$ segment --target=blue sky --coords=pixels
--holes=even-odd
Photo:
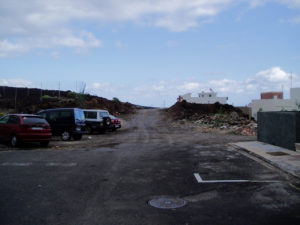
[[[79,90],[82,84],[86,82],[86,92],[108,98],[117,97],[121,100],[143,105],[161,106],[174,104],[178,95],[188,93],[195,94],[202,91],[207,91],[211,88],[217,92],[219,96],[229,96],[229,103],[236,105],[246,105],[253,99],[257,99],[263,91],[284,91],[285,97],[289,98],[289,89],[291,85],[291,73],[293,77],[293,87],[300,87],[300,0],[192,0],[188,1],[180,0],[88,0],[82,1],[78,0],[42,1],[33,0],[23,1],[12,0],[8,1],[0,0],[0,85],[34,87],[42,87],[48,89]]]

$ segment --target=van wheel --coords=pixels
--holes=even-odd
[[[10,144],[13,148],[14,147],[18,146],[19,142],[19,141],[16,135],[14,134],[13,134],[10,139]]]
[[[109,127],[111,123],[111,119],[108,117],[106,118],[104,118],[104,126],[108,128]]]
[[[69,141],[71,138],[70,132],[68,131],[64,131],[61,135],[61,139],[64,141]]]
[[[49,145],[49,141],[43,141],[39,143],[41,144],[40,145],[43,147],[47,147]]]
[[[82,138],[82,134],[74,134],[73,136],[74,140],[80,140]]]

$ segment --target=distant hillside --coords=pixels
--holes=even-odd
[[[0,109],[2,112],[31,113],[36,113],[42,109],[62,107],[72,107],[96,109],[105,109],[112,113],[116,115],[133,113],[136,109],[140,107],[127,102],[123,103],[116,98],[112,101],[105,98],[100,97],[87,94],[81,94],[70,91],[48,90],[39,89],[35,88],[18,88],[14,87],[0,86]]]

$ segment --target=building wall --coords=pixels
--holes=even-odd
[[[261,99],[275,99],[273,98],[278,99],[283,99],[283,92],[263,92],[265,93],[261,93]]]
[[[257,112],[261,111],[265,112],[274,111],[299,111],[299,107],[298,106],[300,103],[300,88],[291,88],[290,93],[291,99],[269,99],[253,100],[252,103],[252,116],[256,121],[257,119]]]
[[[300,100],[300,88],[291,88],[290,92],[291,98],[292,99]]]
[[[215,97],[215,95],[211,97],[206,93],[203,98],[201,95],[202,93],[199,94],[200,97],[192,97],[190,92],[187,94],[181,96],[183,100],[185,100],[190,103],[205,104],[213,104],[217,102],[221,103],[222,104],[227,104],[227,97]]]

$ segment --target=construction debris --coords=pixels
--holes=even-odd
[[[178,102],[167,110],[172,119],[173,119],[180,124],[188,124],[192,127],[202,132],[221,132],[228,133],[251,136],[257,136],[257,124],[254,120],[249,120],[247,116],[241,110],[230,105],[223,105],[218,103],[214,104],[196,104],[184,102]]]

